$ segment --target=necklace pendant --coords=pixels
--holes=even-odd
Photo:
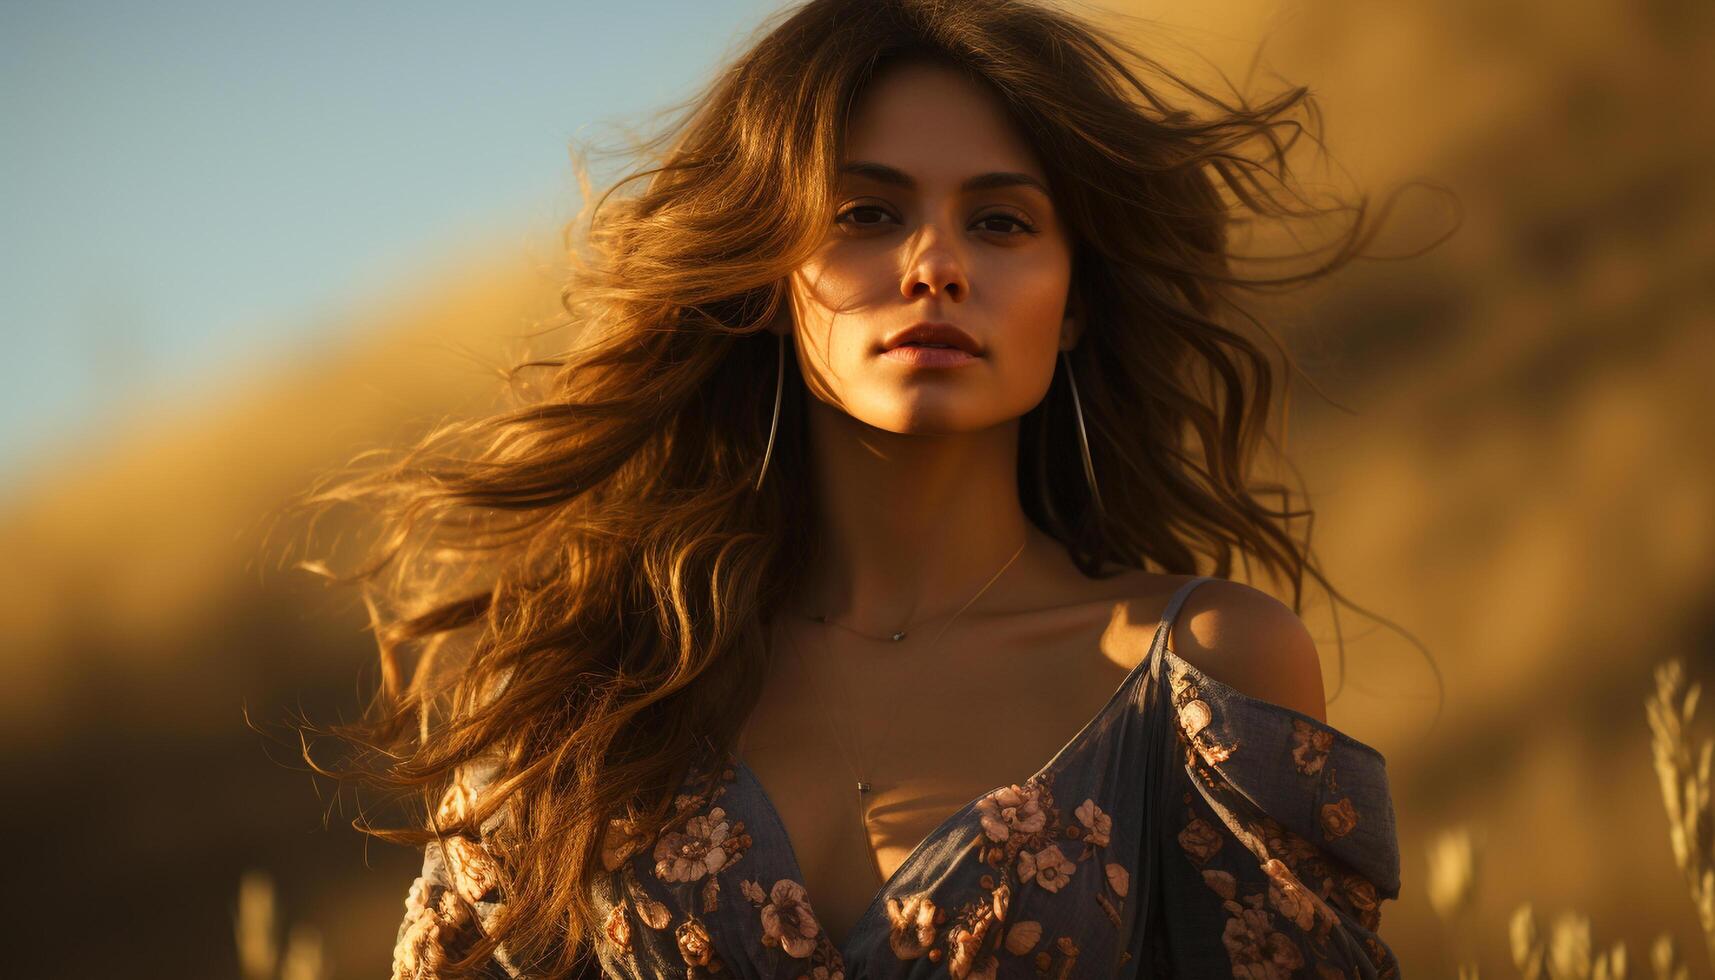
[[[890,639],[894,642],[898,642],[904,639],[906,635],[905,631],[901,630],[891,635]]]
[[[862,793],[866,793],[871,789],[871,784],[865,781],[860,780],[857,783],[858,792]]]

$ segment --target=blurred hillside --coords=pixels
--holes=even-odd
[[[395,849],[367,847],[349,825],[354,813],[321,799],[293,744],[274,744],[246,728],[245,714],[272,730],[297,709],[322,722],[355,714],[360,686],[374,683],[374,647],[356,599],[270,568],[258,551],[272,511],[316,474],[367,448],[397,445],[444,415],[485,411],[499,404],[493,366],[506,360],[506,337],[524,334],[555,308],[556,283],[513,257],[460,262],[457,273],[354,314],[346,347],[210,386],[199,404],[137,413],[128,427],[82,459],[37,473],[31,489],[0,512],[0,547],[15,558],[5,572],[3,634],[9,682],[0,688],[3,764],[31,800],[50,801],[56,818],[43,833],[40,808],[5,807],[7,832],[38,844],[14,856],[17,880],[43,882],[56,908],[122,904],[90,942],[71,921],[49,923],[49,940],[25,953],[54,959],[18,975],[97,977],[128,963],[127,976],[235,977],[232,922],[240,874],[253,867],[275,873],[283,914],[320,930],[335,977],[384,975],[405,892],[420,860]],[[336,510],[321,528],[333,540],[355,531]]]
[[[1266,66],[1318,93],[1333,154],[1367,189],[1424,174],[1453,186],[1465,211],[1460,235],[1423,258],[1358,264],[1333,284],[1277,304],[1271,321],[1336,408],[1296,379],[1290,450],[1319,508],[1313,543],[1334,580],[1355,601],[1420,638],[1446,683],[1442,717],[1431,666],[1397,634],[1341,609],[1340,637],[1324,603],[1305,610],[1324,652],[1330,721],[1388,756],[1404,856],[1402,899],[1384,906],[1383,933],[1412,976],[1453,976],[1452,958],[1481,959],[1484,977],[1510,977],[1505,920],[1519,902],[1590,912],[1600,944],[1626,939],[1640,968],[1648,939],[1670,930],[1704,977],[1697,927],[1669,850],[1642,707],[1654,662],[1682,655],[1693,678],[1715,682],[1715,391],[1715,8],[1705,1],[1360,4],[1346,0],[1298,8],[1254,0],[1207,13],[1205,48],[1237,77],[1253,40],[1267,34]],[[354,711],[374,653],[353,600],[257,568],[258,521],[313,475],[367,447],[398,444],[438,418],[490,408],[511,339],[555,308],[553,275],[504,255],[428,276],[419,292],[352,313],[347,346],[216,383],[171,410],[140,409],[125,429],[41,467],[0,510],[0,545],[6,552],[0,634],[10,681],[0,689],[1,760],[28,806],[5,808],[15,873],[43,909],[112,909],[92,938],[55,914],[24,952],[27,976],[235,976],[231,918],[241,873],[256,866],[276,875],[285,912],[320,929],[336,977],[382,974],[415,858],[361,843],[343,812],[326,814],[290,746],[271,746],[244,727],[242,711],[267,722],[299,708],[322,720]],[[1450,929],[1425,900],[1425,841],[1458,822],[1475,822],[1488,839],[1471,914]],[[1444,227],[1446,215],[1405,210],[1388,238],[1404,249]]]

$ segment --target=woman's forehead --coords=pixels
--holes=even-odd
[[[861,161],[880,163],[920,184],[958,185],[975,175],[993,172],[1026,174],[1046,184],[1034,153],[1006,110],[1000,95],[958,69],[932,63],[909,63],[890,67],[872,81],[854,108],[845,131],[843,167]],[[842,170],[842,179],[863,179],[874,175]]]

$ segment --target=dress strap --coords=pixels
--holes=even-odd
[[[1153,678],[1159,674],[1159,662],[1163,659],[1168,635],[1180,609],[1188,595],[1199,585],[1214,578],[1214,576],[1198,576],[1183,583],[1170,598],[1165,607],[1152,641],[1148,657],[1150,663],[1149,674]]]
[[[1173,746],[1174,716],[1163,664],[1167,636],[1186,598],[1195,587],[1215,576],[1198,576],[1185,581],[1168,600],[1156,629],[1147,658],[1147,692],[1137,703],[1153,713],[1154,721],[1146,727],[1140,749],[1140,770],[1144,775],[1145,785],[1151,787],[1143,813],[1142,839],[1152,844],[1178,832],[1170,827],[1168,819],[1169,794],[1159,789],[1170,785],[1177,756]],[[1158,883],[1163,872],[1158,861],[1144,861],[1131,883],[1131,891],[1138,899],[1131,914],[1133,922],[1145,930],[1158,927],[1144,924],[1161,922],[1162,911],[1151,907],[1161,887]]]

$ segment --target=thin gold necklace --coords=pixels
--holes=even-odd
[[[879,884],[885,884],[887,876],[882,872],[878,855],[870,838],[867,807],[873,783],[861,773],[869,771],[866,764],[861,768],[852,764],[852,754],[834,726],[830,713],[824,710],[823,714],[843,760],[853,776],[856,790],[861,835],[870,853]],[[1028,544],[1029,537],[985,585],[951,616],[931,641],[928,649],[932,649],[954,620],[983,595],[1018,558]],[[915,620],[889,634],[880,637],[861,632],[827,620],[825,614],[804,617],[823,625],[836,626],[877,642],[901,643],[907,636],[906,628],[915,624]],[[810,673],[801,653],[794,648],[794,653],[805,676],[809,677]],[[851,719],[849,703],[845,703],[847,722]],[[847,687],[842,676],[840,685],[843,690]],[[817,690],[817,698],[821,699],[821,692]]]

